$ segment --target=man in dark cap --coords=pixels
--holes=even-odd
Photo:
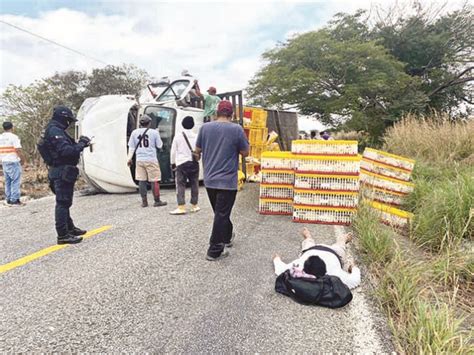
[[[73,140],[66,131],[69,126],[77,120],[71,110],[65,106],[56,106],[53,111],[53,115],[45,130],[44,135],[38,146],[39,150],[49,167],[48,177],[51,189],[56,196],[55,219],[55,225],[57,233],[57,244],[74,244],[82,241],[82,236],[87,232],[76,227],[70,215],[70,211],[73,201],[74,186],[79,174],[77,166],[80,158],[80,155],[84,148],[90,145],[90,138],[81,135],[78,144]],[[46,154],[41,153],[46,150]]]
[[[209,199],[214,211],[214,221],[208,249],[206,259],[212,261],[228,256],[228,248],[232,246],[233,236],[233,227],[230,217],[237,193],[238,179],[239,153],[244,157],[248,156],[249,150],[249,144],[242,127],[231,122],[233,111],[233,106],[228,100],[222,100],[217,107],[217,119],[201,127],[196,143],[196,153],[202,153],[204,172],[204,183],[206,187]]]
[[[151,184],[154,200],[154,207],[160,207],[168,204],[160,199],[160,189],[159,182],[161,178],[161,172],[157,156],[157,149],[161,149],[163,145],[161,138],[157,129],[151,129],[152,118],[146,114],[139,118],[140,127],[134,130],[131,134],[128,144],[129,149],[128,158],[128,166],[132,165],[133,156],[135,155],[136,166],[135,173],[136,180],[139,181],[139,190],[142,200],[142,207],[148,207],[147,192],[147,181]]]
[[[187,116],[183,118],[181,125],[184,129],[180,132],[178,129],[174,138],[171,149],[171,160],[172,168],[176,173],[176,187],[178,208],[169,213],[173,215],[187,214],[185,203],[185,194],[186,184],[188,180],[191,186],[191,212],[198,212],[200,209],[198,205],[199,185],[199,164],[195,157],[194,153],[196,142],[196,134],[191,130],[194,126],[194,120],[192,116]]]

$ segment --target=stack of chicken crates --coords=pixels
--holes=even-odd
[[[292,215],[293,209],[293,200],[294,170],[294,158],[291,152],[264,152],[261,156],[261,180],[260,187],[259,210],[260,214],[283,215]]]
[[[368,200],[371,207],[379,211],[382,221],[396,227],[405,227],[408,223],[413,214],[399,209],[405,196],[412,192],[414,188],[414,184],[410,182],[411,174],[414,167],[415,161],[411,159],[370,148],[366,148],[363,154],[361,165],[361,181],[363,185],[363,197]]]
[[[294,169],[295,173],[294,182],[293,213],[293,221],[304,223],[333,224],[349,225],[357,209],[359,189],[360,157],[357,153],[357,141],[349,141],[297,140],[292,142],[292,152],[295,158]]]
[[[244,108],[244,117],[249,118],[250,120],[250,125],[246,128],[248,128],[248,135],[250,146],[250,153],[249,155],[255,159],[259,160],[263,151],[265,150],[265,146],[267,141],[268,134],[267,121],[267,113],[264,109],[254,108]]]

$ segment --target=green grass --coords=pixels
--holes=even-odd
[[[371,263],[376,263],[382,265],[388,263],[393,256],[393,242],[394,244],[393,232],[388,228],[381,226],[376,215],[366,206],[364,206],[359,208],[354,224],[354,227],[358,233],[361,247],[367,261]]]
[[[375,294],[382,307],[387,313],[389,322],[396,340],[399,352],[410,354],[430,354],[445,353],[468,354],[474,351],[473,345],[466,340],[471,336],[461,329],[463,319],[456,314],[454,301],[459,280],[472,280],[473,270],[472,258],[468,258],[466,254],[450,253],[439,254],[435,259],[418,259],[416,255],[408,254],[394,241],[394,231],[378,222],[377,213],[361,205],[353,225],[357,233],[358,243],[365,260],[378,276],[378,283],[376,287]],[[437,294],[433,290],[444,286],[443,292],[448,292],[449,302],[444,303],[438,299]]]
[[[449,168],[435,167],[419,164],[414,173],[415,191],[407,198],[406,207],[415,214],[412,226],[411,236],[414,241],[432,251],[453,250],[457,249],[464,240],[472,240],[474,236],[474,226],[471,209],[474,205],[474,168]]]

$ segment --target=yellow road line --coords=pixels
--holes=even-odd
[[[6,264],[0,266],[0,274],[26,264],[37,259],[54,252],[65,248],[71,245],[67,244],[61,245],[54,245],[41,250]],[[103,232],[113,227],[109,225],[108,226],[104,226],[90,231],[83,235],[83,238],[86,239]]]

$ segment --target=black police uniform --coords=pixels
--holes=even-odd
[[[51,189],[56,196],[55,219],[55,225],[58,236],[58,243],[78,243],[83,239],[78,236],[87,233],[74,226],[69,210],[73,202],[73,198],[74,186],[79,174],[79,169],[75,166],[78,164],[82,150],[90,143],[88,138],[82,139],[77,143],[70,137],[66,130],[70,123],[75,120],[70,109],[60,106],[55,108],[52,119],[48,124],[45,130],[44,137],[50,148],[53,160],[49,170],[48,176]]]

